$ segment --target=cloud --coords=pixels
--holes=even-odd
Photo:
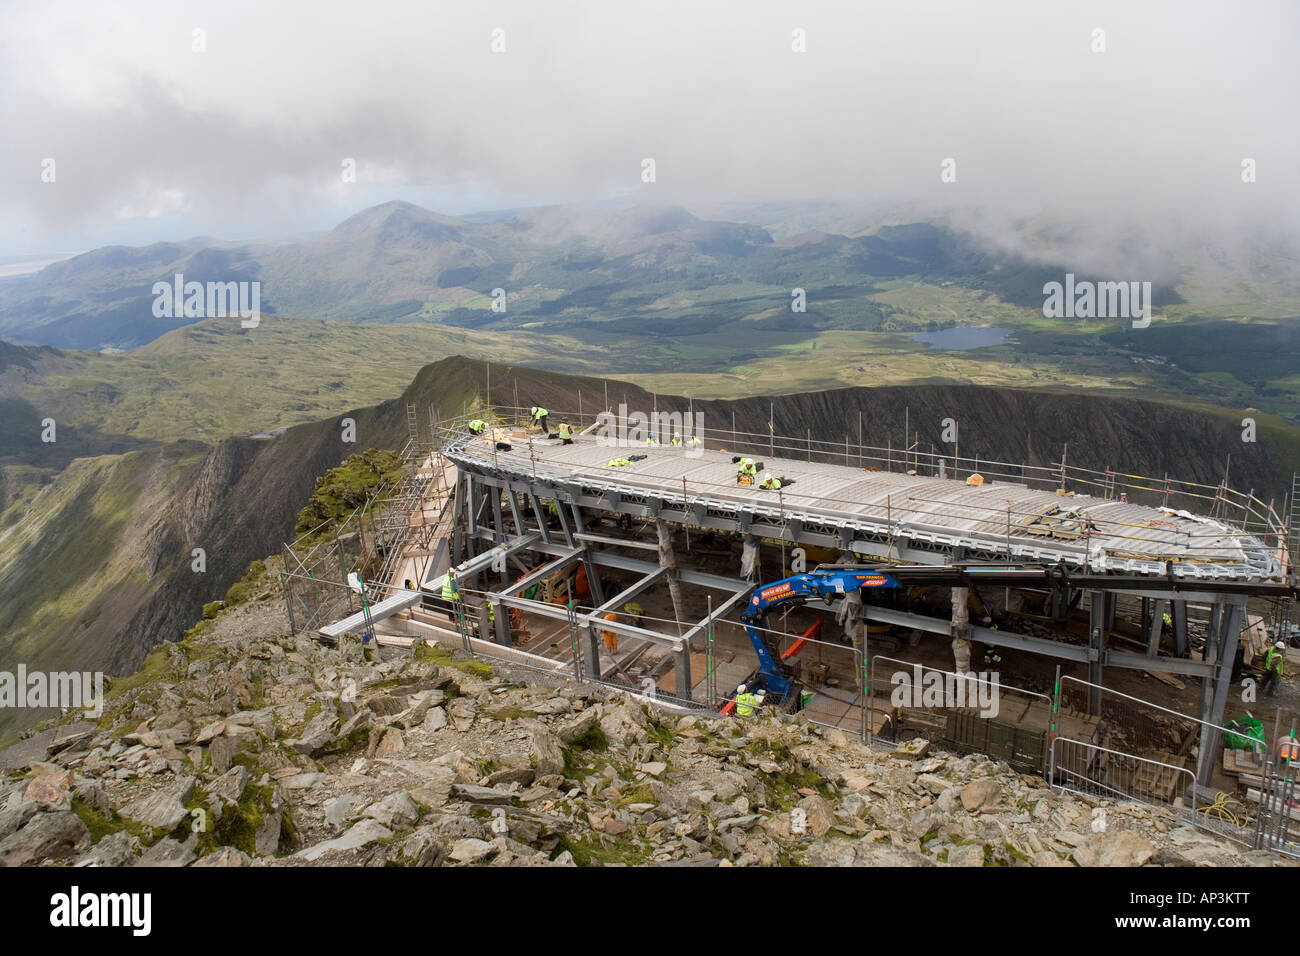
[[[680,204],[756,197],[879,200],[944,212],[1006,243],[1046,242],[1049,233],[1097,258],[1131,243],[1158,265],[1185,236],[1294,235],[1300,219],[1300,133],[1293,92],[1300,87],[1300,6],[1260,2],[1231,17],[1216,2],[920,2],[915,4],[731,2],[322,2],[304,5],[143,1],[118,4],[45,3],[5,9],[0,37],[0,106],[8,140],[0,165],[0,253],[65,248],[115,235],[262,234],[321,227],[368,203],[410,197],[453,211],[531,201],[568,202],[614,196]],[[657,182],[639,181],[644,157],[656,160]],[[57,182],[39,179],[44,157],[57,160]],[[940,182],[940,163],[955,159],[957,182]],[[1257,183],[1241,182],[1241,162],[1257,163]],[[356,160],[357,183],[342,182],[341,163]],[[792,52],[794,29],[805,30],[807,53]],[[495,28],[505,29],[505,53],[490,51]],[[1105,52],[1094,52],[1095,29],[1104,30]]]

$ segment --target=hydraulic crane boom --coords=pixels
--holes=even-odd
[[[741,619],[757,655],[760,666],[757,674],[750,678],[749,683],[764,687],[783,704],[788,703],[793,686],[786,668],[774,658],[760,630],[770,609],[777,605],[793,602],[803,603],[813,599],[833,599],[867,588],[897,588],[901,586],[891,574],[875,569],[855,569],[831,566],[791,576],[756,589]]]

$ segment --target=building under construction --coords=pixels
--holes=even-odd
[[[1284,624],[1296,592],[1291,560],[1294,525],[1263,503],[1230,488],[1088,470],[1061,462],[1039,467],[699,427],[690,414],[605,412],[585,419],[551,413],[547,431],[530,424],[527,409],[485,408],[432,426],[431,442],[412,424],[408,476],[370,507],[352,554],[327,563],[360,570],[344,614],[305,613],[292,596],[307,567],[288,565],[286,584],[292,625],[332,641],[349,632],[397,646],[426,639],[513,664],[656,697],[666,706],[718,711],[755,672],[757,639],[801,689],[790,709],[864,739],[927,737],[952,748],[984,752],[1068,786],[1191,807],[1240,780],[1268,792],[1267,754],[1224,751],[1225,721],[1235,676],[1263,650],[1269,628]],[[849,564],[895,570],[907,586],[833,601],[797,602],[748,629],[738,620],[757,587],[818,566]],[[996,716],[898,698],[899,675],[952,675],[995,671],[1001,702]],[[557,437],[562,420],[573,430],[570,442]],[[471,416],[488,424],[477,434],[467,426]]]

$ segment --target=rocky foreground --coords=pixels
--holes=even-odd
[[[866,747],[837,732],[774,714],[743,720],[675,714],[587,686],[527,683],[538,678],[498,671],[435,646],[380,655],[353,640],[329,649],[301,637],[258,637],[276,626],[274,612],[256,607],[225,616],[205,633],[155,650],[140,674],[114,683],[101,720],[70,719],[40,731],[0,754],[0,861],[7,865],[303,866],[326,865],[798,865],[1001,866],[1277,865],[1279,857],[1234,846],[1149,807],[1056,794],[1040,779],[982,757],[926,752],[923,743],[891,752]]]

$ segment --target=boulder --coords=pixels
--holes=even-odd
[[[184,803],[192,796],[195,786],[195,778],[186,777],[168,786],[140,796],[128,803],[119,810],[120,815],[144,826],[159,830],[172,830],[189,815]]]
[[[413,831],[400,845],[392,858],[392,862],[405,866],[424,867],[441,866],[446,857],[446,851],[442,843],[430,827],[420,827]]]
[[[534,730],[531,735],[530,756],[537,775],[561,774],[564,768],[564,750],[560,737],[547,730]]]
[[[984,778],[968,783],[961,793],[961,801],[967,811],[974,812],[983,807],[996,803],[1001,793],[1001,786],[997,781],[989,778]]]
[[[363,816],[376,820],[390,829],[405,828],[415,823],[419,816],[418,807],[406,791],[398,791],[385,797],[365,810]]]
[[[324,807],[325,821],[332,826],[339,827],[343,825],[355,815],[355,811],[366,801],[360,793],[348,792],[328,801]]]
[[[466,784],[454,784],[451,788],[451,794],[455,799],[477,804],[511,804],[515,801],[513,795],[507,792],[488,787]]]
[[[645,715],[640,705],[628,701],[615,706],[606,708],[598,723],[612,747],[624,747],[648,739],[647,723]]]
[[[460,840],[452,844],[448,856],[455,862],[468,865],[487,858],[497,853],[499,848],[493,844],[480,839],[469,838]]]
[[[19,866],[32,864],[47,860],[64,859],[89,846],[89,832],[83,822],[70,811],[37,813],[21,828],[0,842],[0,866]]]
[[[324,751],[334,739],[333,729],[337,718],[332,711],[321,711],[309,721],[299,737],[285,740],[284,745],[297,752],[308,755],[315,755]]]
[[[948,854],[948,865],[956,867],[983,867],[985,861],[984,846],[981,842],[974,844],[965,844],[952,847]]]
[[[1079,866],[1124,867],[1140,867],[1147,863],[1155,853],[1155,847],[1146,839],[1133,831],[1115,830],[1105,833],[1091,835],[1081,846],[1076,847],[1072,855]]]
[[[359,822],[340,837],[319,843],[295,853],[295,857],[311,862],[319,859],[329,852],[356,849],[393,836],[392,831],[375,820],[366,819]]]
[[[143,852],[135,865],[151,867],[183,867],[192,862],[197,857],[198,833],[192,833],[184,842],[171,838],[162,839]]]
[[[212,739],[208,748],[208,753],[213,769],[218,773],[225,774],[232,766],[234,757],[239,747],[239,742],[237,738],[222,735]]]
[[[223,847],[194,862],[192,866],[197,868],[220,867],[246,867],[251,865],[252,859],[245,853],[233,847]]]
[[[563,743],[570,744],[586,734],[596,725],[600,717],[600,710],[595,707],[589,707],[571,719],[560,724],[556,732]]]
[[[394,756],[403,752],[405,748],[405,740],[400,730],[392,726],[385,732],[375,752],[376,757],[387,757]]]
[[[119,867],[133,864],[140,850],[139,840],[125,831],[118,831],[106,836],[77,859],[73,866]]]
[[[797,806],[804,811],[806,832],[815,839],[819,839],[824,836],[834,824],[834,815],[830,803],[823,797],[819,795],[806,796]]]
[[[247,768],[240,766],[234,766],[206,786],[206,790],[210,797],[216,797],[229,804],[235,804],[242,798],[247,787],[249,776]]]
[[[37,733],[8,747],[0,752],[0,771],[25,768],[35,761],[43,760],[51,747],[57,732],[55,727]]]
[[[56,772],[43,774],[28,781],[23,791],[23,799],[37,805],[46,810],[69,810],[71,806],[71,787],[74,776],[72,770],[61,770]]]

